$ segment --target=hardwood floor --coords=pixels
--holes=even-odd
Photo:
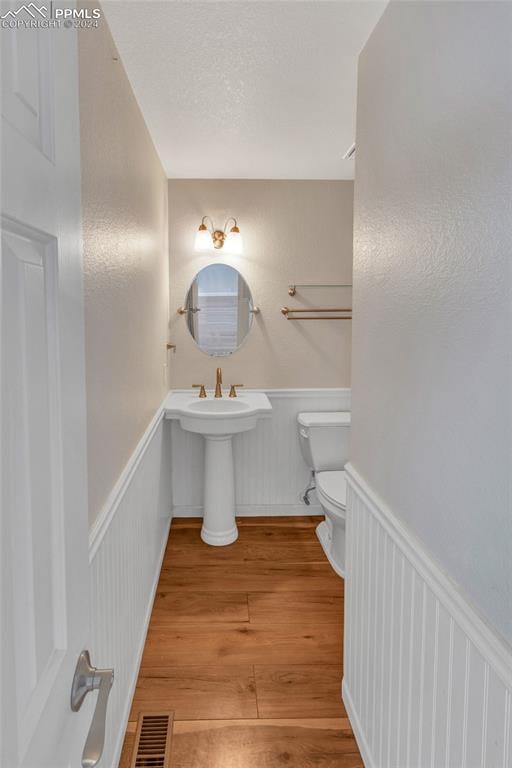
[[[331,569],[314,534],[319,517],[245,518],[238,520],[240,539],[228,547],[209,547],[199,539],[200,519],[176,519],[172,524],[119,768],[129,768],[139,711],[175,711],[171,768],[362,768],[362,763],[340,695],[342,663],[343,582]]]

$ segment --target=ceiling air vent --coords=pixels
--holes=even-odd
[[[347,150],[343,155],[343,159],[352,159],[355,155],[356,149],[356,145],[354,142]]]
[[[171,754],[171,745],[173,721],[173,712],[147,713],[141,712],[139,715],[131,765],[131,768],[170,768]]]

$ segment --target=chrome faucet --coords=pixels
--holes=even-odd
[[[222,372],[220,366],[216,371],[216,380],[215,393],[214,397],[217,398],[221,398],[222,396]]]

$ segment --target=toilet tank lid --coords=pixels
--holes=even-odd
[[[326,426],[349,426],[351,422],[351,413],[348,411],[341,411],[339,412],[303,412],[298,414],[297,418],[300,425],[305,427]]]

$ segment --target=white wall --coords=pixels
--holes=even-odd
[[[142,437],[91,530],[90,542],[91,637],[89,646],[94,663],[100,667],[114,667],[115,681],[108,702],[105,750],[101,760],[101,766],[115,768],[118,763],[136,682],[169,529],[171,505],[170,433],[161,407]]]
[[[512,655],[485,623],[415,537],[349,465],[347,469],[347,530],[343,698],[367,768],[512,768]]]
[[[305,289],[292,298],[288,295],[288,283],[352,283],[352,255],[353,182],[347,181],[169,180],[169,211],[171,298],[171,339],[177,343],[177,352],[171,356],[171,387],[187,387],[196,382],[213,385],[216,365],[222,364],[225,383],[240,382],[253,388],[350,387],[351,321],[288,322],[280,312],[282,306],[339,306],[351,300],[351,289]],[[206,265],[218,261],[225,261],[238,269],[248,282],[255,303],[261,309],[243,345],[232,355],[215,361],[199,349],[188,332],[184,317],[176,314],[196,273]],[[220,250],[212,254],[193,253],[195,233],[204,215],[210,215],[221,228],[229,215],[237,218],[244,241],[244,255],[230,258]]]
[[[391,2],[360,58],[355,203],[352,462],[368,485],[413,533],[501,636],[512,643],[512,512],[510,502],[511,454],[511,320],[512,58],[511,54],[512,4],[489,2]]]
[[[271,417],[260,420],[254,430],[234,436],[234,450],[237,515],[250,515],[323,514],[314,493],[310,496],[311,506],[305,506],[300,498],[311,479],[311,472],[303,460],[299,442],[297,416],[299,412],[350,410],[350,389],[318,389],[266,390],[272,405]],[[178,516],[202,515],[203,495],[202,481],[204,462],[204,439],[199,435],[184,431],[177,421],[171,421],[171,452],[173,503],[173,515]]]

